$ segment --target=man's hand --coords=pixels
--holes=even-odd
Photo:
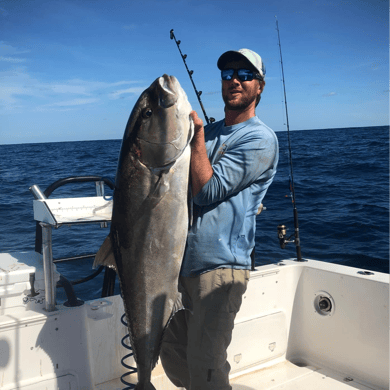
[[[194,139],[196,136],[200,136],[199,132],[200,133],[203,133],[203,134],[200,135],[203,136],[204,138],[204,133],[203,121],[199,118],[196,112],[197,111],[191,111],[190,116],[192,118],[194,125]]]
[[[195,111],[191,111],[190,116],[194,123],[194,129],[195,133],[193,138],[191,142],[191,173],[192,193],[194,197],[199,193],[202,188],[213,175],[213,170],[208,158],[205,145],[204,132],[203,121],[200,119]]]

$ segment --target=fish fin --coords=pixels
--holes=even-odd
[[[158,351],[157,355],[155,359],[152,363],[152,369],[156,366],[161,349],[162,341],[164,337],[165,332],[174,316],[178,311],[186,309],[187,308],[183,305],[182,298],[182,293],[178,292],[178,294],[175,301],[173,305],[171,314],[162,332],[162,337],[161,335],[160,343],[158,347]]]
[[[174,304],[172,309],[172,313],[171,318],[173,317],[175,313],[181,310],[185,309],[184,304],[183,306],[182,295],[183,294],[179,293]]]
[[[170,186],[169,181],[170,183],[170,178],[172,177],[172,173],[170,171],[164,172],[166,171],[161,171],[157,182],[153,191],[148,197],[151,202],[153,207],[159,203],[164,196],[168,193]]]
[[[93,265],[93,269],[100,265],[107,266],[105,267],[113,268],[117,273],[117,267],[114,255],[111,237],[110,233],[106,238],[96,255],[95,258]]]

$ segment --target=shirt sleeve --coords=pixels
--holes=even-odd
[[[277,156],[277,142],[274,137],[263,132],[260,131],[247,134],[228,146],[221,156],[212,166],[214,173],[208,182],[204,185],[199,193],[194,198],[194,203],[200,206],[208,205],[222,201],[228,197],[237,193],[246,188],[255,182],[263,180],[265,182],[275,173]]]

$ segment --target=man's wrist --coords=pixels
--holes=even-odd
[[[203,127],[196,131],[191,142],[191,146],[193,147],[197,145],[199,143],[204,143],[204,129]]]

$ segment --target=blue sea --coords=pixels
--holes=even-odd
[[[385,273],[389,273],[389,126],[290,131],[295,187],[296,206],[298,210],[302,257]],[[43,191],[54,181],[71,176],[98,175],[107,177],[114,181],[121,140],[90,141],[7,145],[0,145],[1,160],[0,171],[1,196],[0,209],[0,252],[6,252],[35,250],[35,222],[33,216],[33,197],[29,190],[30,185],[37,184]],[[277,175],[263,202],[266,209],[258,216],[256,239],[256,263],[260,265],[278,262],[283,259],[296,257],[295,244],[288,244],[286,248],[281,250],[277,236],[277,226],[284,223],[289,228],[288,235],[294,233],[293,210],[289,186],[289,158],[287,132],[277,132],[281,152]],[[95,253],[110,230],[96,225],[77,226],[64,226],[53,230],[53,258]],[[56,264],[58,269],[70,281],[90,274],[93,258]],[[94,183],[65,185],[55,191],[50,197],[61,197],[94,196],[96,192]],[[103,272],[98,277],[86,283],[74,286],[78,297],[85,300],[99,298],[101,293],[103,278]],[[60,288],[57,295],[60,302],[65,296]],[[106,195],[112,194],[106,186]]]

